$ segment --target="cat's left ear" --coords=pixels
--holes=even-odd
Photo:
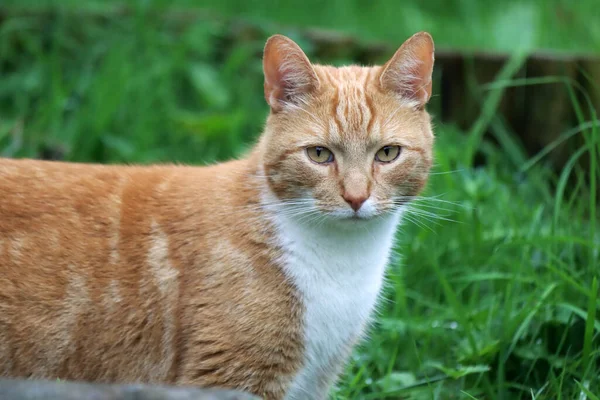
[[[420,32],[415,34],[403,43],[394,55],[383,67],[380,77],[380,83],[383,89],[392,91],[398,94],[403,98],[415,103],[419,107],[424,107],[431,96],[432,88],[432,76],[434,61],[434,43],[430,34],[426,32]]]
[[[265,97],[274,112],[281,110],[287,103],[294,103],[298,98],[307,94],[318,87],[319,82],[315,72],[309,60],[305,54],[295,42],[288,38],[282,35],[274,35],[267,40],[264,51],[263,66],[265,78],[264,87]]]

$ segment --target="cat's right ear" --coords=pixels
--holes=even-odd
[[[298,98],[307,94],[318,87],[319,82],[315,72],[309,60],[305,54],[295,42],[288,38],[282,35],[274,35],[267,40],[264,51],[263,63],[263,67],[265,79],[264,84],[264,89],[266,101],[274,112],[280,111],[287,103],[295,103]]]

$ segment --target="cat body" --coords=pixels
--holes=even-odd
[[[127,167],[93,166],[48,162],[3,160],[0,164],[0,213],[0,375],[92,381],[200,384],[204,386],[231,385],[280,396],[284,389],[268,386],[291,375],[301,360],[301,307],[296,291],[276,264],[282,250],[271,244],[273,234],[267,224],[259,224],[259,192],[252,192],[243,173],[247,166],[241,161],[205,168],[171,167]],[[233,189],[238,195],[234,198],[227,193]]]
[[[6,376],[110,382],[140,382],[236,388],[270,399],[324,399],[368,323],[381,288],[396,229],[408,201],[423,189],[431,164],[433,138],[429,116],[423,108],[430,95],[434,48],[430,36],[421,32],[407,41],[384,67],[333,67],[313,65],[291,39],[274,35],[265,48],[265,96],[272,110],[260,141],[244,159],[205,167],[167,166],[107,166],[27,160],[0,160],[0,376]]]

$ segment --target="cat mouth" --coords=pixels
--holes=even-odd
[[[381,212],[373,207],[369,208],[362,208],[357,211],[352,210],[348,208],[342,207],[336,208],[326,208],[321,210],[322,214],[329,219],[341,221],[356,222],[360,223],[361,222],[372,220],[376,218],[381,215]]]

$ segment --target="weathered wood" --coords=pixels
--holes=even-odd
[[[57,381],[26,380],[12,379],[0,379],[0,400],[7,400],[258,400],[257,397],[239,392],[223,390],[141,385],[115,385]]]

